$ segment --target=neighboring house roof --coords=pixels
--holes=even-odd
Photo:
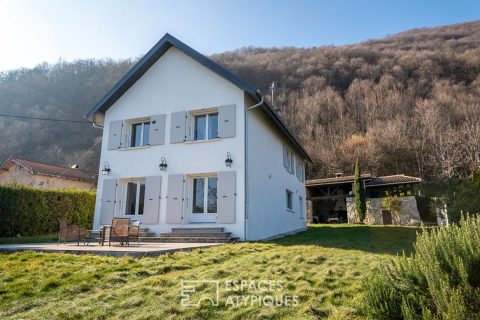
[[[173,46],[199,63],[213,72],[234,84],[249,95],[255,102],[259,103],[263,99],[260,91],[251,86],[226,69],[177,39],[168,33],[161,38],[159,42],[142,57],[115,85],[93,108],[85,114],[85,118],[93,122],[97,119],[103,119],[103,115],[139,78],[164,54]],[[300,154],[306,159],[312,163],[312,160],[299,141],[269,104],[267,101],[263,100],[263,104],[259,107],[265,114],[293,145]]]
[[[320,185],[339,184],[346,183],[353,183],[354,179],[353,175],[349,176],[345,176],[326,178],[318,179],[308,180],[304,183],[308,186],[309,185],[313,186],[318,185]],[[371,174],[362,174],[361,177],[363,179],[367,179],[371,178]]]
[[[421,178],[409,176],[402,174],[375,177],[369,174],[362,174],[361,177],[365,182],[366,187],[380,186],[383,185],[395,185],[404,184],[419,183],[422,181]],[[306,186],[315,186],[330,185],[352,183],[354,182],[354,177],[352,174],[351,176],[347,176],[328,178],[309,180],[305,182]]]
[[[397,174],[399,175],[395,175],[385,176],[375,177],[370,181],[366,182],[367,187],[370,186],[388,185],[391,184],[402,184],[419,183],[423,180],[421,178],[403,175],[404,174]]]
[[[75,168],[71,168],[47,164],[37,162],[23,159],[16,158],[12,158],[8,160],[0,170],[1,175],[3,170],[3,172],[8,171],[8,169],[14,165],[18,166],[32,174],[35,174],[60,178],[66,179],[86,182],[91,183],[97,183],[97,174],[93,172],[88,171]]]

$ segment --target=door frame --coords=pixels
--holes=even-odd
[[[138,216],[138,212],[132,215],[127,215],[126,212],[127,201],[128,191],[128,183],[131,182],[144,182],[146,189],[146,178],[144,177],[133,177],[131,178],[123,178],[120,180],[121,188],[122,188],[121,195],[122,202],[120,210],[120,217],[125,218],[129,218],[132,220],[142,220],[143,214]],[[140,187],[137,186],[137,199],[140,200]],[[140,202],[136,203],[136,212],[139,207],[139,203]],[[144,207],[145,205],[145,199],[144,201]]]
[[[203,213],[193,213],[193,199],[194,201],[193,192],[194,179],[198,178],[202,178],[217,177],[217,195],[218,193],[218,174],[215,172],[211,172],[207,173],[193,174],[186,175],[187,191],[187,211],[188,223],[194,223],[192,224],[203,223],[217,223],[218,207],[218,198],[217,201],[217,213],[208,213],[208,192],[204,196],[204,203],[205,207],[204,211],[207,211]],[[208,178],[207,181],[205,188],[208,188]]]

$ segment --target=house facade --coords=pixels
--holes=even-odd
[[[414,185],[422,182],[420,178],[408,176],[401,174],[386,176],[373,176],[369,174],[362,174],[361,181],[365,185],[367,210],[364,223],[369,224],[398,225],[418,225],[421,220],[414,192]],[[309,221],[320,223],[337,222],[360,223],[356,210],[353,191],[354,176],[344,176],[340,174],[335,177],[311,180],[306,182],[307,196],[309,211]]]
[[[85,117],[103,128],[99,178],[94,223],[95,229],[111,222],[112,217],[131,217],[156,234],[169,232],[174,228],[208,228],[221,227],[240,240],[258,240],[304,229],[306,225],[304,175],[304,164],[311,159],[297,140],[259,92],[223,68],[170,35],[167,34],[138,62]]]
[[[18,184],[42,189],[51,190],[70,188],[88,190],[96,190],[97,177],[97,173],[79,169],[60,166],[50,164],[46,164],[34,161],[17,158],[11,158],[5,162],[0,170],[0,184]]]

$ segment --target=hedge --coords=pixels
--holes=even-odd
[[[44,190],[18,185],[0,185],[0,236],[34,235],[38,235],[50,233],[58,231],[59,227],[58,222],[58,217],[65,217],[68,224],[76,224],[85,226],[90,229],[93,224],[93,219],[95,204],[95,192],[71,189],[57,190]]]

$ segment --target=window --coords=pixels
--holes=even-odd
[[[293,210],[293,192],[287,189],[286,190],[286,201],[287,209],[292,210]]]
[[[125,215],[143,215],[144,209],[145,187],[145,181],[131,181],[127,183],[125,207]]]
[[[303,198],[302,196],[299,196],[299,207],[300,215],[300,219],[304,219],[304,213]]]
[[[132,124],[131,131],[130,143],[130,147],[137,147],[149,145],[149,140],[150,122],[141,122],[143,123],[138,123]]]
[[[196,214],[211,213],[217,213],[217,185],[218,177],[200,177],[193,179],[193,200],[192,213]]]
[[[304,182],[305,171],[303,163],[300,160],[296,159],[296,175],[298,179],[300,182]]]
[[[290,149],[284,145],[283,148],[283,164],[286,169],[289,173],[294,174],[295,172],[295,165],[294,156]]]
[[[211,113],[209,114],[196,115],[194,118],[194,141],[203,140],[208,140],[218,138],[218,113]]]

